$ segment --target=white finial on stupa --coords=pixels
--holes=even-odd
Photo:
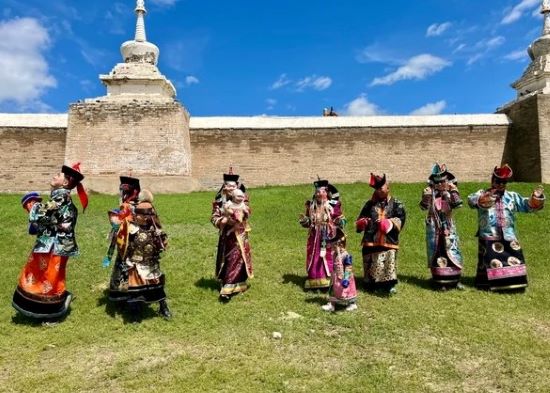
[[[528,48],[527,52],[531,60],[531,62],[520,79],[513,83],[512,86],[517,92],[517,99],[519,99],[536,94],[550,94],[550,0],[541,0],[541,11],[544,19],[542,32],[541,36],[534,40]]]
[[[547,35],[550,34],[550,0],[543,0],[543,2],[541,8],[541,15],[542,13],[544,18],[543,35]]]
[[[137,4],[135,10],[137,17],[136,30],[135,37],[135,41],[140,42],[146,42],[146,37],[144,20],[144,16],[147,12],[145,8],[144,0],[137,0]]]
[[[126,63],[148,63],[156,65],[158,61],[159,51],[158,47],[146,40],[145,26],[144,17],[147,12],[145,6],[145,0],[137,0],[135,11],[137,17],[135,37],[134,41],[128,41],[122,44],[121,51],[123,58]]]
[[[159,48],[146,40],[144,17],[147,12],[144,0],[136,0],[136,6],[135,11],[137,18],[135,36],[134,40],[124,42],[121,47],[121,52],[124,62],[116,65],[108,75],[100,75],[100,79],[107,87],[107,96],[98,98],[109,100],[140,100],[172,102],[176,95],[175,87],[165,76],[161,74],[157,66],[159,55]]]

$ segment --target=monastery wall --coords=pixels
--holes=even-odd
[[[203,188],[210,188],[220,183],[221,174],[231,163],[248,186],[307,183],[315,180],[317,175],[335,183],[368,182],[371,172],[385,172],[391,181],[406,182],[421,182],[426,180],[426,175],[435,161],[445,162],[461,181],[486,181],[495,166],[501,163],[510,122],[506,115],[453,115],[449,116],[344,117],[292,118],[191,118],[191,142],[193,154],[193,176]]]
[[[309,183],[319,176],[328,178],[335,183],[368,181],[370,172],[385,172],[391,181],[408,182],[425,181],[427,173],[435,161],[445,162],[461,181],[486,181],[494,166],[501,163],[511,123],[505,114],[487,115],[402,116],[362,117],[192,117],[190,123],[190,138],[192,157],[192,178],[195,189],[212,189],[219,186],[222,174],[231,164],[248,186]],[[67,129],[67,115],[49,115],[48,119],[40,115],[0,115],[0,149],[4,166],[0,179],[0,192],[17,192],[46,189],[50,176],[57,171],[64,161]],[[95,154],[120,159],[121,147],[116,138],[110,143],[104,134],[105,142]],[[106,176],[107,184],[100,185],[102,190],[118,191],[118,172]],[[149,175],[142,174],[155,192],[155,168],[151,168]],[[120,132],[105,124],[101,131],[106,134]],[[137,147],[129,158],[139,153]],[[171,148],[169,139],[167,149]],[[170,181],[165,177],[162,182]]]
[[[67,115],[24,115],[0,114],[0,160],[2,167],[0,174],[0,192],[18,192],[30,190],[44,190],[49,188],[49,182],[53,174],[59,171],[64,159],[65,151]]]

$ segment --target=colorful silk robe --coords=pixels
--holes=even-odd
[[[353,272],[352,259],[351,255],[347,252],[343,246],[339,245],[333,245],[333,269],[331,277],[331,285],[329,293],[329,301],[334,304],[345,306],[356,303],[357,295],[355,279]]]
[[[368,220],[367,221],[362,241],[363,264],[365,277],[365,281],[369,289],[390,289],[397,284],[397,251],[399,248],[399,235],[405,223],[406,215],[403,203],[389,195],[386,199],[380,200],[373,198],[366,202],[359,215],[357,220],[359,221],[364,218]],[[390,220],[392,224],[391,230],[387,233],[382,229],[380,223],[386,219]]]
[[[29,222],[35,227],[37,239],[31,254],[20,275],[17,288],[13,296],[13,307],[25,316],[36,318],[58,318],[63,316],[68,312],[71,296],[65,287],[66,265],[69,257],[78,255],[79,251],[76,241],[74,229],[76,225],[78,212],[70,197],[70,190],[61,188],[52,191],[50,201],[43,203],[35,203],[29,213]]]
[[[222,219],[226,217],[223,206],[227,200],[218,194],[212,205],[213,206],[211,220],[212,224],[219,229],[219,239],[217,249],[215,272],[215,276],[221,283],[220,295],[226,297],[245,292],[248,288],[247,280],[254,277],[249,237],[249,233],[251,229],[249,223],[250,210],[248,206],[248,196],[245,197],[246,210],[234,213],[227,224],[222,224]]]
[[[478,254],[478,263],[475,283],[478,288],[493,290],[519,289],[527,287],[527,271],[522,249],[516,235],[515,226],[515,212],[529,213],[542,209],[544,205],[544,197],[538,198],[533,195],[529,198],[524,198],[515,192],[505,191],[502,195],[498,194],[495,201],[488,207],[482,207],[479,202],[481,197],[486,191],[480,190],[468,196],[468,203],[471,208],[478,209],[478,231],[477,235],[479,239]]]
[[[421,208],[428,211],[428,215],[426,219],[426,242],[428,265],[432,274],[433,282],[442,286],[457,286],[463,269],[463,259],[459,247],[459,239],[452,213],[453,209],[460,207],[463,203],[456,188],[449,191],[442,192],[428,186],[423,192],[422,199],[420,203]]]
[[[161,255],[167,243],[167,235],[162,229],[158,216],[152,204],[148,202],[141,202],[133,209],[133,213],[128,220],[123,221],[118,234],[118,250],[126,277],[125,287],[118,287],[122,292],[126,292],[126,301],[152,303],[166,299],[166,294],[164,290],[165,277],[160,268]]]
[[[116,218],[117,224],[111,223],[113,232],[111,241],[115,243],[117,247],[117,255],[114,263],[109,285],[109,300],[117,302],[120,301],[125,301],[129,300],[128,285],[129,278],[128,273],[128,267],[123,258],[126,252],[128,245],[128,233],[129,224],[134,214],[135,202],[123,203],[118,210],[114,210],[109,213],[118,215]]]
[[[306,211],[305,216],[301,219],[300,224],[304,227],[309,229],[306,250],[307,254],[306,261],[306,266],[307,278],[305,284],[305,289],[316,289],[329,288],[331,275],[333,268],[333,253],[332,246],[329,241],[335,234],[336,226],[342,222],[343,218],[340,199],[335,199],[323,203],[319,203],[314,200],[306,202]]]

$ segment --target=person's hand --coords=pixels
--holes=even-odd
[[[495,201],[496,201],[496,197],[493,192],[489,191],[485,191],[479,198],[478,201],[478,205],[483,208],[488,208],[494,205]]]
[[[366,217],[362,217],[355,222],[356,230],[358,232],[363,232],[366,228],[368,225],[370,219]]]

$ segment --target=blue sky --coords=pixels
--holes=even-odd
[[[541,0],[420,0],[416,1],[342,0],[338,2],[303,0],[200,0],[146,0],[147,15],[145,20],[148,40],[160,48],[159,68],[176,86],[178,98],[194,116],[235,115],[315,116],[321,114],[324,107],[333,106],[341,115],[491,113],[516,96],[509,84],[521,76],[529,61],[526,48],[542,31]],[[119,48],[122,42],[133,38],[135,30],[135,0],[72,1],[68,0],[0,0],[0,112],[66,112],[69,104],[80,99],[102,96],[106,92],[97,75],[108,73],[121,59]]]

